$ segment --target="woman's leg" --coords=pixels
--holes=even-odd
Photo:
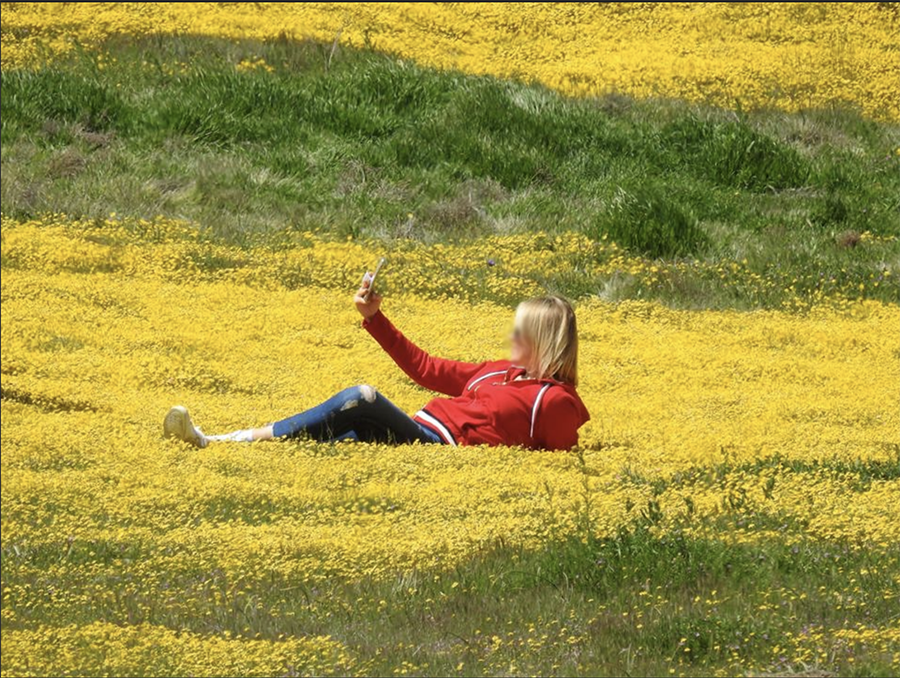
[[[340,439],[355,439],[368,442],[380,442],[403,443],[418,441],[430,442],[423,434],[418,424],[381,394],[373,386],[361,385],[346,389],[316,407],[272,425],[272,435],[277,438],[290,437],[305,434],[316,440],[325,441]]]
[[[287,438],[305,434],[316,440],[323,441],[354,439],[363,441],[404,443],[413,441],[434,442],[432,436],[426,434],[414,420],[369,385],[361,385],[346,389],[321,404],[301,413],[267,426],[254,429],[244,429],[225,434],[207,436],[193,423],[187,410],[180,406],[172,408],[166,417],[164,424],[164,434],[168,437],[177,437],[199,447],[205,447],[211,441],[250,442],[275,438]]]

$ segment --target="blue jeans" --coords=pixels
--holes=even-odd
[[[418,423],[370,386],[362,385],[345,389],[326,401],[306,411],[274,423],[273,434],[276,438],[289,438],[304,434],[319,441],[355,440],[369,442],[401,444],[414,442],[433,443],[444,443],[436,433]]]

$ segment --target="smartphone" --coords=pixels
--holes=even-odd
[[[363,285],[368,279],[369,286],[365,295],[364,298],[367,302],[371,293],[374,291],[376,279],[380,271],[386,263],[386,257],[381,257],[373,273],[366,272],[363,277]]]

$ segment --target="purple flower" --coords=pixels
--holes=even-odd
[[[489,258],[487,261],[487,265],[490,266],[494,266],[496,262],[495,261],[493,258]]]

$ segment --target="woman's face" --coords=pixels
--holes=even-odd
[[[530,350],[523,336],[521,330],[515,326],[510,336],[510,359],[512,363],[522,366],[528,366],[530,358]]]

